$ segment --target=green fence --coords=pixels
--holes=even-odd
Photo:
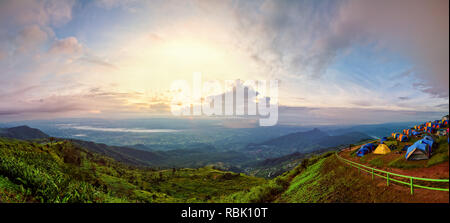
[[[395,182],[402,184],[408,185],[411,190],[411,194],[414,194],[414,188],[422,188],[431,190],[444,191],[449,191],[449,188],[439,188],[421,185],[415,184],[413,183],[418,181],[427,182],[434,182],[449,183],[449,179],[438,179],[422,178],[403,175],[389,172],[366,166],[340,157],[336,151],[337,158],[343,161],[351,166],[356,167],[360,171],[364,171],[370,173],[373,180],[375,175],[376,176],[383,178],[387,180],[387,186],[389,186],[390,181]],[[403,181],[398,179],[394,179],[393,176],[409,180],[407,181]]]

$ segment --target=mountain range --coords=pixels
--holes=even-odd
[[[139,166],[145,166],[155,168],[170,168],[174,167],[179,168],[184,167],[197,168],[209,165],[214,165],[225,170],[232,170],[236,172],[254,172],[259,168],[267,168],[270,161],[284,156],[289,157],[298,157],[291,154],[301,153],[305,154],[317,151],[333,150],[336,147],[365,140],[372,139],[368,135],[358,132],[351,132],[340,135],[332,136],[316,128],[309,131],[293,133],[271,139],[259,144],[248,144],[244,149],[238,150],[226,150],[220,149],[208,144],[197,143],[193,149],[177,149],[165,151],[153,150],[144,145],[126,146],[115,146],[83,140],[75,139],[56,138],[55,141],[69,141],[75,145],[93,152],[110,157],[125,164]],[[6,137],[27,140],[47,140],[50,136],[36,128],[31,128],[27,126],[17,126],[19,127],[6,128],[0,129],[0,137]],[[266,165],[258,165],[262,162],[263,164],[267,158]],[[279,173],[281,168],[277,168]]]
[[[331,136],[324,132],[316,128],[309,131],[292,133],[287,135],[272,139],[262,143],[256,144],[249,144],[245,150],[249,153],[255,155],[260,158],[271,158],[288,155],[289,154],[298,152],[305,153],[311,152],[315,150],[346,145],[363,141],[372,139],[372,137],[360,132],[349,132],[339,135],[335,135]]]

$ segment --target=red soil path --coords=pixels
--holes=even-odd
[[[390,167],[374,167],[367,163],[362,164],[364,165],[387,171],[394,173],[410,176],[417,177],[427,178],[440,179],[448,179],[450,174],[449,169],[449,162],[439,164],[429,167],[410,169],[402,169]],[[343,158],[359,163],[358,158],[350,156],[350,152],[360,147],[355,147],[351,150],[345,149],[338,154]],[[394,156],[397,154],[389,154],[388,156]],[[391,157],[385,157],[388,159]]]
[[[405,195],[399,195],[398,199],[396,198],[399,202],[430,203],[449,203],[449,192],[431,190],[419,188],[414,188],[414,195],[410,195],[410,188],[405,185],[400,185],[391,183],[390,186],[387,186],[386,181],[387,180],[377,177],[373,179],[380,182],[376,185],[381,187],[385,187],[390,190],[396,190],[401,191],[405,193]],[[373,167],[375,168],[399,174],[410,176],[426,178],[439,179],[449,179],[449,161],[444,163],[439,164],[426,168],[404,169],[386,167]],[[358,163],[358,158],[352,157],[350,156],[350,152],[360,147],[355,147],[350,150],[348,148],[341,151],[339,155],[344,158]],[[371,178],[371,174],[361,171],[361,175],[368,178]],[[371,166],[367,162],[362,165]],[[407,196],[413,196],[413,200],[412,198]],[[388,159],[391,157],[385,157]]]

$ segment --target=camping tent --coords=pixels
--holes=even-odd
[[[422,139],[418,141],[421,141],[421,143],[425,143],[425,144],[429,145],[430,149],[433,147],[434,140],[429,136],[426,136]]]
[[[375,146],[375,145],[371,143],[367,143],[369,144],[366,144],[362,146],[361,147],[358,151],[357,154],[357,156],[361,157],[368,153],[372,152]]]
[[[408,137],[405,135],[401,135],[399,138],[399,139],[401,142],[405,142],[408,141]]]
[[[404,134],[399,134],[397,138],[395,138],[399,141],[405,142],[403,141],[401,140],[406,140],[407,142],[408,139],[406,135]]]
[[[365,148],[364,147],[369,149],[370,153],[371,152],[374,150],[375,146],[373,143],[366,143],[368,144],[363,144],[365,145],[361,146],[361,148]]]
[[[441,129],[437,131],[437,134],[440,136],[445,136],[446,134],[446,130],[445,129]]]
[[[387,137],[383,137],[380,141],[380,143],[383,143],[388,140]]]
[[[391,150],[384,144],[380,144],[375,150],[373,153],[376,154],[386,154],[391,152]]]
[[[410,134],[412,130],[413,129],[406,129],[405,133],[406,135],[410,135]]]
[[[411,146],[409,145],[405,145],[402,149],[401,151],[407,151],[407,149]]]
[[[429,159],[429,148],[428,144],[422,143],[421,143],[418,141],[408,148],[405,156],[406,160],[420,160]]]
[[[369,148],[365,147],[360,148],[357,152],[357,156],[360,157],[361,157],[369,153],[370,153],[370,152]]]

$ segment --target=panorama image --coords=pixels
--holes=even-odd
[[[0,203],[225,203],[230,206],[241,203],[449,203],[449,0],[106,0],[0,0]]]

